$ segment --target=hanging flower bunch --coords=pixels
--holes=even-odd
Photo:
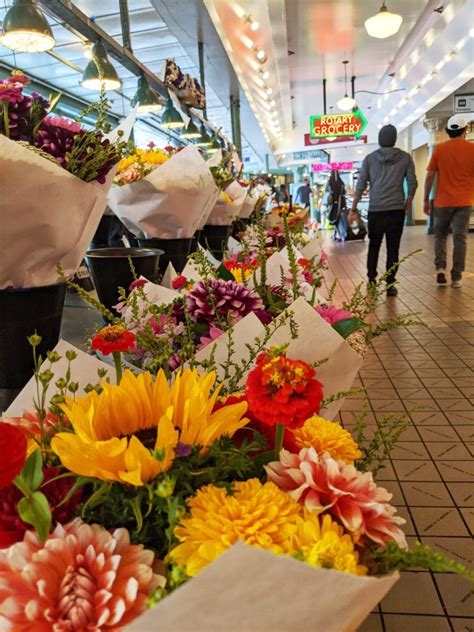
[[[51,101],[34,92],[29,95],[24,94],[24,89],[30,81],[21,73],[15,70],[10,78],[0,80],[0,106],[2,113],[0,120],[0,133],[15,141],[22,141],[27,146],[34,147],[44,155],[49,156],[63,168],[85,182],[97,181],[102,184],[111,168],[119,161],[127,145],[121,139],[120,133],[116,142],[110,142],[105,135],[109,126],[105,123],[107,104],[103,97],[98,105],[88,108],[92,112],[95,108],[98,115],[97,125],[90,131],[78,123],[63,117],[50,115],[59,100],[59,96]]]

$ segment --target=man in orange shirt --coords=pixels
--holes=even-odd
[[[424,193],[424,213],[430,215],[429,197],[436,174],[437,179],[434,208],[435,263],[437,275],[437,283],[441,286],[446,285],[447,237],[451,226],[453,237],[453,264],[451,272],[452,287],[457,288],[461,287],[462,273],[465,267],[468,227],[474,201],[474,144],[465,139],[468,123],[467,119],[461,114],[455,114],[448,120],[446,130],[449,140],[435,147],[427,168]]]

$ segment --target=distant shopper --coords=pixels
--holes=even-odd
[[[302,185],[298,188],[295,199],[295,203],[300,203],[303,207],[308,208],[310,207],[310,203],[311,189],[308,178],[305,178]]]
[[[369,285],[375,283],[377,276],[377,267],[380,248],[385,235],[387,254],[386,271],[393,269],[387,278],[387,296],[394,296],[398,294],[396,287],[389,287],[395,282],[401,237],[403,230],[406,212],[410,208],[417,186],[414,164],[410,155],[400,149],[394,147],[397,139],[397,129],[392,125],[386,125],[380,129],[378,140],[380,145],[379,149],[367,155],[363,161],[353,201],[351,214],[357,212],[357,206],[368,184],[370,184],[369,197],[368,226],[369,246],[367,264]],[[404,188],[405,181],[407,188],[406,196]]]
[[[286,188],[285,184],[281,184],[280,186],[279,195],[279,201],[281,204],[285,204],[289,203],[289,194],[287,189]]]
[[[455,288],[461,287],[466,257],[468,227],[474,201],[474,144],[465,139],[468,123],[466,118],[461,114],[456,114],[448,120],[446,130],[450,139],[435,147],[427,168],[424,193],[424,211],[428,216],[431,211],[429,197],[436,174],[437,180],[434,202],[434,232],[435,264],[437,275],[437,283],[441,286],[446,285],[447,239],[450,227],[453,235],[453,262],[451,272],[451,285]]]

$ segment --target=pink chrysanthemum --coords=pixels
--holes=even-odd
[[[347,310],[336,308],[338,307],[331,305],[326,306],[316,306],[315,309],[318,314],[331,325],[333,325],[342,320],[353,317],[353,314]]]
[[[111,630],[121,630],[145,609],[147,596],[162,582],[163,578],[153,572],[154,553],[138,545],[130,545],[128,530],[118,529],[111,533],[98,525],[87,525],[78,519],[65,526],[58,525],[43,545],[35,533],[30,531],[25,534],[24,540],[0,552],[0,628],[5,632],[61,632]]]
[[[225,281],[221,279],[210,279],[197,283],[189,293],[187,299],[188,307],[191,317],[197,321],[205,321],[211,324],[215,323],[219,318],[225,320],[230,316],[231,324],[234,324],[249,313],[265,309],[258,294],[253,290],[233,281]]]
[[[269,479],[310,510],[319,513],[328,512],[341,522],[345,529],[351,533],[356,540],[365,537],[379,544],[395,541],[399,546],[406,546],[405,535],[398,526],[405,523],[404,519],[395,515],[396,509],[389,504],[392,496],[386,489],[376,485],[370,472],[360,472],[352,465],[347,465],[343,462],[334,460],[327,452],[319,457],[314,448],[304,448],[297,455],[284,450],[280,451],[280,461],[270,463],[266,468]]]

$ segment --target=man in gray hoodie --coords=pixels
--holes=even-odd
[[[367,264],[369,284],[376,282],[379,251],[385,235],[386,241],[387,255],[386,270],[394,268],[387,278],[388,287],[395,282],[397,265],[399,258],[399,249],[406,213],[410,207],[417,187],[417,180],[413,161],[410,155],[400,149],[394,147],[397,139],[397,129],[392,125],[385,125],[379,132],[379,149],[367,155],[363,161],[352,205],[352,213],[357,212],[357,206],[368,183],[370,184],[369,197],[368,228],[369,244]],[[398,292],[395,286],[387,288],[387,296],[396,296]]]

